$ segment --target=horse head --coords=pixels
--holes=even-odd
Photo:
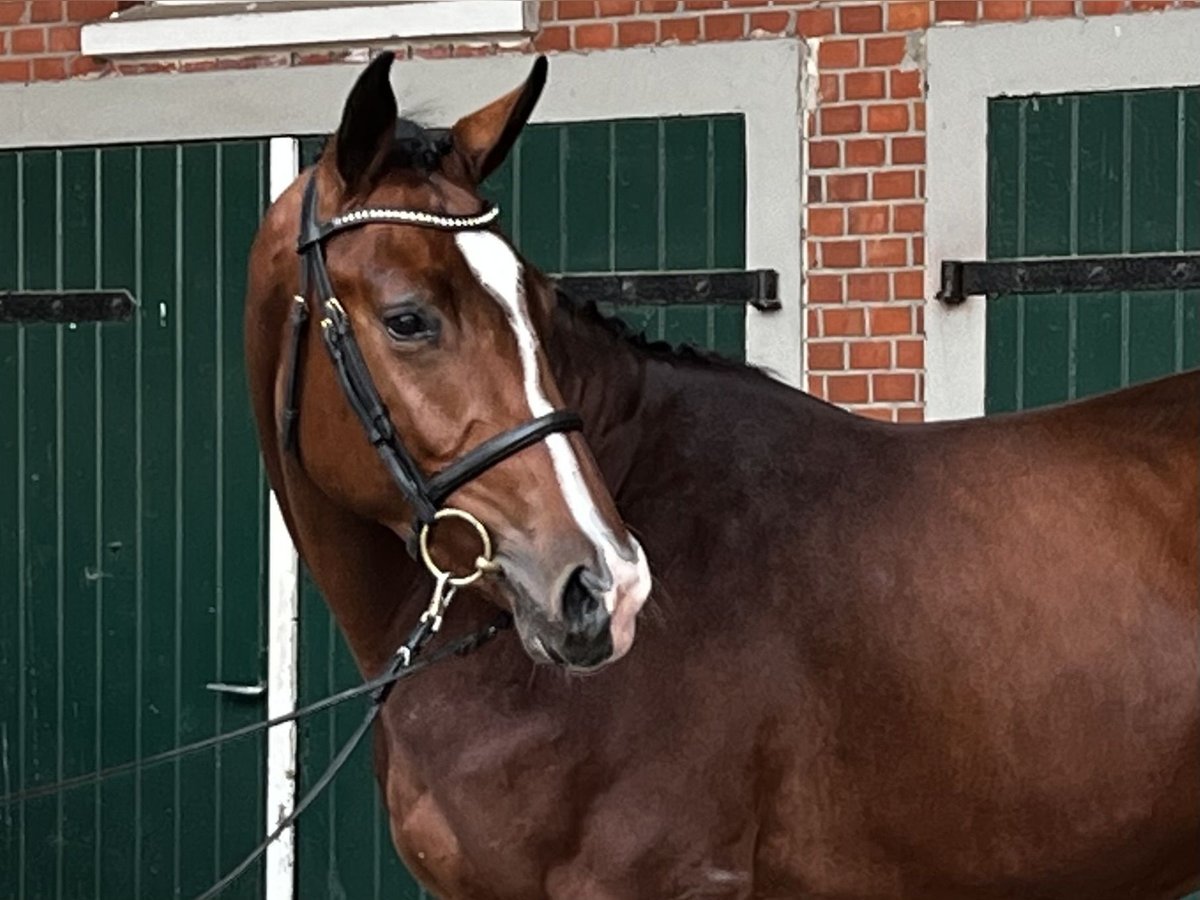
[[[542,341],[549,334],[554,294],[493,225],[495,215],[479,194],[479,184],[502,163],[528,119],[546,81],[546,60],[539,58],[525,84],[442,130],[429,130],[401,117],[389,80],[392,55],[385,52],[365,69],[349,94],[338,129],[308,176],[299,230],[302,272],[297,304],[319,315],[329,354],[293,355],[289,373],[286,354],[277,379],[286,431],[302,408],[294,459],[332,502],[393,531],[411,550],[421,544],[430,568],[470,578],[487,568],[483,545],[494,540],[494,569],[477,584],[495,603],[511,610],[528,653],[536,660],[588,670],[624,656],[633,642],[636,615],[649,594],[650,578],[644,551],[626,527],[550,371]]]

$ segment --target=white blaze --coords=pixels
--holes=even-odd
[[[537,356],[538,346],[526,306],[520,260],[498,235],[481,231],[456,232],[455,238],[459,248],[475,276],[501,306],[515,335],[520,357],[526,399],[532,416],[536,417],[555,411],[542,390],[541,374]],[[648,568],[642,548],[636,541],[632,542],[635,558],[628,561],[617,549],[615,537],[605,524],[584,479],[578,459],[566,435],[556,432],[545,439],[559,486],[567,506],[581,530],[599,550],[613,580],[612,589],[605,593],[605,603],[611,615],[618,591],[639,588],[636,606],[644,602],[649,586]]]

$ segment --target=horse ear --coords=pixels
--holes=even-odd
[[[540,96],[546,81],[548,64],[544,55],[535,60],[531,73],[521,86],[459,120],[451,130],[453,149],[451,157],[461,165],[468,180],[476,186],[503,162],[529,118]]]
[[[357,79],[347,99],[335,140],[337,169],[348,189],[354,192],[373,178],[390,145],[398,116],[398,105],[389,80],[390,70],[395,54],[387,50],[374,59]]]

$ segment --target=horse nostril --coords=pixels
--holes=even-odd
[[[605,582],[583,567],[578,567],[570,574],[562,591],[562,615],[565,631],[555,654],[571,665],[589,667],[601,663],[613,654],[613,641],[610,626],[610,616],[604,600]]]
[[[576,568],[569,577],[563,590],[562,607],[564,621],[572,632],[597,633],[608,626],[608,614],[604,606],[597,581],[583,566]]]

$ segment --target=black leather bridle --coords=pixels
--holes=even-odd
[[[291,332],[281,429],[284,449],[296,454],[301,346],[309,316],[308,297],[310,286],[316,289],[322,314],[322,335],[344,394],[396,485],[411,505],[415,516],[414,534],[429,527],[450,494],[502,461],[553,434],[583,429],[581,416],[570,410],[556,410],[487,439],[437,474],[424,475],[396,433],[388,411],[374,383],[353,332],[347,314],[336,297],[324,260],[324,242],[333,235],[368,224],[403,224],[449,231],[480,230],[498,218],[499,208],[487,204],[481,213],[471,216],[445,215],[407,209],[360,207],[321,223],[317,214],[318,201],[315,171],[309,178],[303,200],[297,249],[302,258],[299,286],[290,317]]]

